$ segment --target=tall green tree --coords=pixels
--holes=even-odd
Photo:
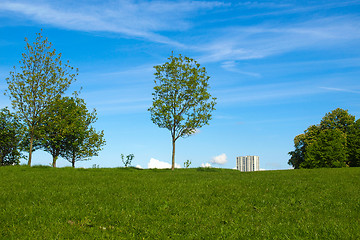
[[[340,109],[342,108],[338,108],[326,114],[322,119],[320,123],[320,127],[323,129],[338,129],[345,133],[347,133],[348,132],[350,127],[354,124],[355,120],[355,116],[352,115],[348,113],[348,110]]]
[[[305,161],[299,165],[303,168],[332,168],[345,167],[347,160],[346,139],[346,135],[340,129],[334,128],[336,129],[325,129],[319,132],[315,140],[308,144],[305,153]]]
[[[36,140],[40,125],[44,119],[45,111],[49,103],[58,98],[67,90],[72,82],[76,80],[78,70],[69,65],[69,60],[65,64],[61,58],[61,53],[57,54],[55,49],[53,49],[52,44],[48,39],[43,37],[41,32],[37,34],[35,42],[31,43],[25,38],[26,45],[24,54],[22,52],[22,60],[18,62],[21,64],[19,71],[14,65],[14,71],[10,71],[10,77],[6,78],[8,86],[7,94],[10,98],[12,105],[20,119],[24,122],[28,132],[29,142],[29,150],[28,165],[31,165],[32,157],[33,145]]]
[[[298,169],[304,167],[305,158],[305,154],[307,147],[317,141],[318,139],[319,132],[321,131],[320,127],[317,125],[312,125],[306,129],[303,134],[297,135],[294,139],[294,144],[295,150],[288,153],[291,157],[289,161],[288,162],[289,165],[291,165],[296,169]]]
[[[23,133],[23,129],[21,124],[18,120],[17,117],[10,113],[10,111],[6,108],[0,109],[0,166],[7,165],[18,164],[21,156],[21,146],[20,144],[22,139]]]
[[[291,157],[288,164],[292,165],[295,169],[300,168],[338,167],[351,166],[357,166],[358,160],[360,156],[360,121],[358,126],[355,122],[355,116],[349,114],[347,110],[337,108],[324,116],[319,124],[310,126],[304,133],[295,137],[294,142],[295,150],[290,152],[289,153]]]
[[[175,57],[172,55],[167,62],[162,65],[154,66],[155,70],[155,83],[152,106],[148,109],[151,114],[151,120],[161,128],[165,128],[169,130],[171,134],[172,144],[172,170],[174,170],[175,164],[175,142],[181,137],[186,137],[191,135],[199,128],[207,124],[212,117],[211,113],[215,108],[216,102],[216,98],[212,98],[208,91],[209,87],[208,81],[210,77],[206,74],[206,69],[194,60],[190,58],[181,56]]]
[[[75,97],[70,98],[65,102],[63,109],[65,109],[69,117],[66,118],[66,124],[70,127],[67,129],[71,130],[65,132],[62,142],[62,149],[60,152],[60,156],[64,158],[72,164],[74,168],[77,161],[84,161],[88,160],[92,157],[97,155],[103,148],[106,143],[103,130],[101,131],[96,131],[92,124],[96,122],[97,118],[96,110],[94,109],[91,113],[87,108],[84,100],[75,96]]]
[[[348,165],[351,167],[360,167],[360,119],[358,119],[349,129],[349,131],[347,135],[348,157]]]

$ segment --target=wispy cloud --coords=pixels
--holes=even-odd
[[[342,88],[326,87],[319,87],[322,89],[330,91],[341,92],[351,93],[360,94],[360,90],[346,89]]]
[[[245,2],[241,2],[236,4],[236,6],[244,7],[249,8],[267,8],[276,9],[287,8],[293,6],[292,4],[288,4],[273,2],[265,2],[251,1],[247,1]]]
[[[317,4],[311,3],[307,4],[305,1],[303,4],[297,5],[293,3],[286,4],[274,2],[252,2],[238,3],[237,6],[244,7],[248,9],[268,9],[271,11],[267,11],[253,14],[253,13],[248,14],[244,14],[235,18],[242,19],[260,17],[268,16],[287,15],[306,13],[309,14],[320,10],[329,9],[335,9],[343,7],[347,7],[356,6],[360,5],[360,1],[356,0],[350,1],[334,1],[328,1],[325,3],[321,3]],[[234,20],[234,18],[231,19]]]
[[[197,39],[204,39],[194,42],[188,38],[184,38],[180,41],[166,34],[170,31],[175,32],[187,32],[196,26],[195,19],[201,15],[201,11],[208,11],[221,8],[228,8],[231,4],[218,1],[133,1],[129,0],[119,1],[113,1],[109,0],[92,5],[85,1],[63,1],[59,2],[34,0],[30,3],[23,0],[5,1],[0,4],[0,13],[11,13],[38,23],[50,25],[66,29],[93,32],[107,32],[126,37],[143,39],[197,52],[199,62],[223,62],[224,69],[251,76],[257,76],[257,73],[248,72],[229,66],[228,62],[252,59],[258,59],[281,54],[304,48],[311,48],[331,46],[360,38],[360,17],[352,15],[339,15],[335,17],[318,17],[307,21],[289,22],[270,22],[244,26],[237,24],[227,24],[225,28],[217,26],[206,25],[207,30],[204,36],[197,35]],[[278,4],[274,2],[248,2],[240,3],[242,7],[254,8],[286,9],[282,11],[289,11],[293,9],[309,11],[313,8],[325,7],[330,8],[360,4],[356,1],[347,1],[340,4],[336,2],[314,6],[290,6],[286,4]]]
[[[268,103],[270,101],[296,97],[322,93],[326,92],[325,90],[317,86],[316,83],[308,81],[310,82],[292,82],[269,84],[265,84],[233,88],[215,91],[214,95],[218,96],[218,102],[225,104],[241,103],[260,102],[264,102]]]
[[[144,76],[142,75],[152,76],[152,75],[154,72],[154,67],[152,67],[156,64],[151,64],[153,65],[148,65],[138,66],[122,70],[118,71],[108,72],[101,73],[98,75],[102,77],[113,76],[123,76],[132,75],[134,74]]]
[[[90,107],[96,108],[99,114],[113,115],[122,114],[142,112],[146,112],[151,104],[151,98],[150,93],[146,94],[142,94],[143,92],[136,88],[118,89],[108,89],[92,91],[85,92],[81,95],[87,102]],[[149,97],[145,96],[148,95]]]
[[[182,44],[156,32],[171,30],[175,31],[188,29],[192,26],[191,22],[184,20],[200,9],[210,9],[226,5],[222,2],[202,1],[181,1],[177,2],[157,1],[153,2],[143,1],[136,2],[132,1],[107,1],[97,5],[91,5],[86,2],[80,1],[76,3],[65,1],[61,4],[56,5],[52,2],[44,3],[41,1],[30,2],[24,1],[3,1],[0,6],[0,11],[7,12],[11,12],[28,18],[39,23],[52,25],[66,29],[86,31],[98,31],[122,34],[126,36],[146,39],[155,42],[163,43],[183,48]]]
[[[254,26],[233,26],[222,29],[215,33],[213,38],[209,42],[199,44],[197,50],[203,52],[203,56],[199,56],[202,62],[216,62],[220,61],[227,62],[252,59],[258,59],[304,49],[324,49],[347,43],[347,42],[360,39],[360,18],[356,16],[343,16],[341,17],[332,17],[313,19],[306,22],[295,23],[271,24],[262,24]]]
[[[249,72],[240,70],[237,66],[237,63],[234,61],[226,61],[221,64],[221,66],[222,68],[228,71],[238,73],[240,74],[249,76],[254,77],[261,77],[261,74],[253,72]]]

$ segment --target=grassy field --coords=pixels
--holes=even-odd
[[[179,239],[360,239],[360,168],[271,171],[244,173],[235,170],[213,169],[179,169],[173,172],[169,170],[139,170],[130,168],[126,169],[85,169],[33,167],[0,167],[0,239],[164,239],[168,238]]]

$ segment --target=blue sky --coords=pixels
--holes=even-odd
[[[215,167],[234,168],[236,164],[236,156],[259,155],[261,169],[288,169],[288,152],[293,150],[293,138],[304,131],[310,124],[317,124],[326,113],[338,107],[345,109],[358,118],[360,113],[360,1],[163,1],[81,0],[77,1],[63,0],[0,0],[0,91],[4,92],[7,87],[5,80],[13,66],[17,66],[25,46],[24,37],[33,41],[36,33],[43,29],[43,33],[73,66],[79,68],[79,76],[67,94],[84,87],[80,96],[85,99],[89,108],[96,108],[99,119],[95,125],[98,130],[104,130],[107,144],[102,152],[90,161],[77,163],[77,167],[90,167],[95,164],[105,167],[121,167],[120,154],[135,154],[133,165],[139,165],[144,168],[158,164],[171,163],[171,138],[168,130],[159,128],[151,122],[148,108],[152,102],[154,65],[164,64],[172,52],[193,58],[206,68],[210,77],[211,94],[217,98],[217,106],[210,124],[200,129],[194,136],[177,140],[176,161],[181,167],[188,158],[192,163],[191,167],[197,167],[208,163]],[[51,161],[51,155],[37,150],[32,163],[48,165]],[[11,106],[8,97],[0,94],[0,107]],[[65,160],[59,158],[57,166],[70,166]]]

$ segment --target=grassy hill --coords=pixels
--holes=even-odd
[[[215,169],[178,169],[173,172],[169,170],[107,169],[86,169],[31,167],[0,167],[0,239],[163,239],[171,237],[177,239],[330,239],[360,239],[360,168],[271,171],[244,173],[235,170]]]

